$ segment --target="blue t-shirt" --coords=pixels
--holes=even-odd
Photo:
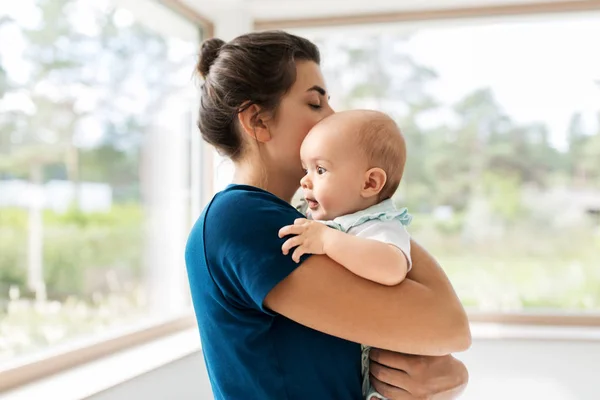
[[[205,209],[191,232],[186,249],[186,262],[194,307],[200,331],[203,351],[215,399],[220,400],[306,400],[310,399],[345,400],[361,399],[361,345],[322,333],[299,324],[264,307],[263,302],[267,294],[298,266],[291,257],[282,255],[281,247],[285,239],[279,239],[278,232],[281,227],[292,224],[296,218],[303,217],[292,206],[266,191],[251,186],[231,185],[217,195]]]

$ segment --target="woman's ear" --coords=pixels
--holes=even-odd
[[[243,134],[249,135],[252,139],[263,143],[267,142],[271,139],[271,135],[267,125],[267,117],[265,113],[261,113],[261,108],[257,105],[253,104],[242,111],[238,114],[238,118]]]
[[[361,194],[364,198],[367,198],[375,196],[379,194],[385,185],[387,181],[387,176],[384,170],[378,167],[369,169],[365,174],[365,177],[363,187]]]

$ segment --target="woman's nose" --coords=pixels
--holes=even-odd
[[[324,113],[324,118],[329,116],[335,113],[335,111],[328,103],[327,108]]]

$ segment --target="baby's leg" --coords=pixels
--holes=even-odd
[[[382,399],[386,400],[386,398],[381,395],[371,386],[370,381],[369,367],[370,359],[369,360],[370,347],[368,346],[361,345],[362,353],[362,373],[363,379],[362,390],[363,394],[366,400],[370,400],[374,397],[378,399]]]

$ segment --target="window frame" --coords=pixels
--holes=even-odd
[[[531,312],[533,311],[515,312],[492,312],[468,310],[467,312],[470,323],[491,323],[505,325],[518,325],[539,326],[562,327],[600,327],[600,311],[592,313],[576,312],[547,311]]]
[[[100,340],[94,337],[94,342],[81,344],[70,349],[48,354],[44,353],[39,355],[35,359],[25,361],[21,364],[0,371],[0,394],[27,384],[102,358],[107,355],[149,342],[196,326],[196,321],[194,317],[188,314],[160,322],[154,322],[142,327],[137,327],[128,331],[121,331],[111,337],[106,337]]]
[[[360,27],[390,24],[401,24],[411,23],[422,24],[434,21],[444,21],[455,22],[469,19],[473,20],[480,19],[494,19],[531,16],[536,17],[547,15],[568,14],[579,14],[594,11],[600,11],[600,1],[594,0],[581,0],[567,1],[563,0],[554,2],[550,1],[531,3],[496,4],[481,6],[468,6],[406,9],[401,11],[395,10],[368,13],[344,14],[339,16],[284,18],[255,19],[254,30],[267,30],[276,29],[293,30],[297,29],[303,31],[310,29],[322,28],[327,29],[339,27]]]
[[[191,306],[184,313],[120,330],[109,336],[93,337],[86,341],[61,350],[51,348],[38,354],[23,357],[17,364],[0,369],[0,395],[23,386],[65,371],[100,359],[110,354],[122,351],[172,335],[196,327],[196,321]],[[190,171],[190,194],[189,198],[191,223],[196,219],[202,206],[212,197],[213,187],[213,173],[213,158],[212,153],[197,135],[190,134],[190,157],[187,167]],[[159,5],[171,10],[179,17],[193,25],[197,30],[198,45],[204,39],[212,37],[214,31],[213,22],[178,0],[158,0]],[[192,131],[195,123],[190,123]]]

